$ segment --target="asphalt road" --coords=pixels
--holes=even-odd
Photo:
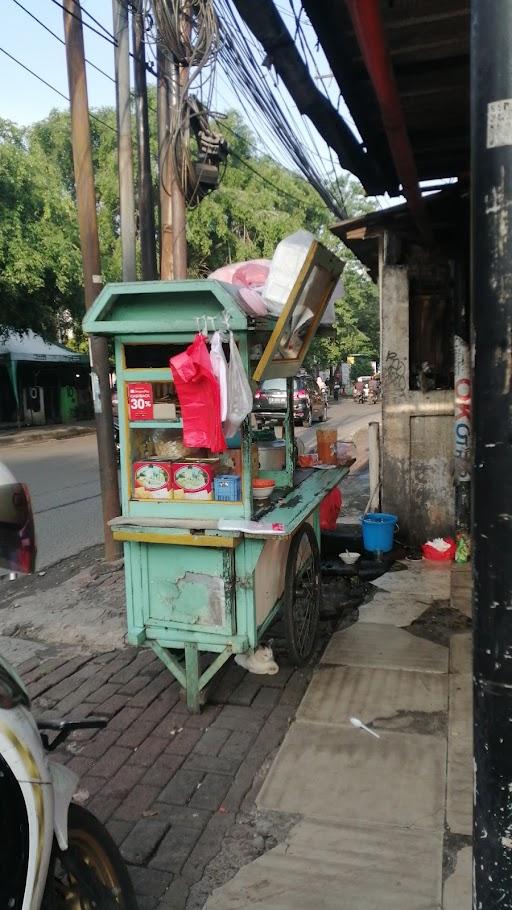
[[[0,461],[6,463],[20,481],[27,483],[30,488],[35,516],[38,547],[38,568],[41,569],[66,557],[78,554],[82,549],[102,541],[102,527],[96,440],[94,434],[70,439],[35,442],[29,446],[0,447]],[[323,424],[315,424],[310,428],[297,428],[297,435],[303,438],[306,444],[314,442],[317,426],[339,427],[339,439],[348,439],[372,419],[379,419],[380,405],[360,405],[347,400],[329,406],[329,420]]]

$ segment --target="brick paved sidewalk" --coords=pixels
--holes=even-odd
[[[245,838],[244,863],[275,845],[272,824],[257,817],[256,809],[240,818],[239,809],[251,810],[254,794],[271,757],[283,738],[308,683],[310,672],[296,670],[282,662],[277,676],[261,677],[250,675],[232,663],[200,716],[191,716],[179,696],[179,686],[150,650],[129,649],[100,655],[27,661],[18,668],[33,698],[35,714],[68,719],[100,714],[111,718],[105,731],[79,731],[54,755],[80,775],[83,802],[108,827],[130,867],[141,910],[179,910],[187,906],[201,908],[209,890],[198,886],[208,865],[229,839]]]

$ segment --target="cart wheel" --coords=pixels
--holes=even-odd
[[[319,619],[321,592],[320,573],[320,555],[317,540],[311,524],[303,524],[292,539],[287,562],[283,611],[288,653],[293,663],[297,666],[305,665],[312,653]]]

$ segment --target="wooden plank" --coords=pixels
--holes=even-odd
[[[233,549],[240,544],[241,538],[217,536],[213,536],[169,534],[158,534],[157,532],[118,530],[113,529],[113,535],[114,539],[126,542],[165,544],[196,547],[225,548]]]

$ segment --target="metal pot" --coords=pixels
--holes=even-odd
[[[258,443],[258,457],[260,470],[266,471],[269,470],[282,470],[285,468],[286,460],[285,440],[273,440],[275,441],[263,442]]]

